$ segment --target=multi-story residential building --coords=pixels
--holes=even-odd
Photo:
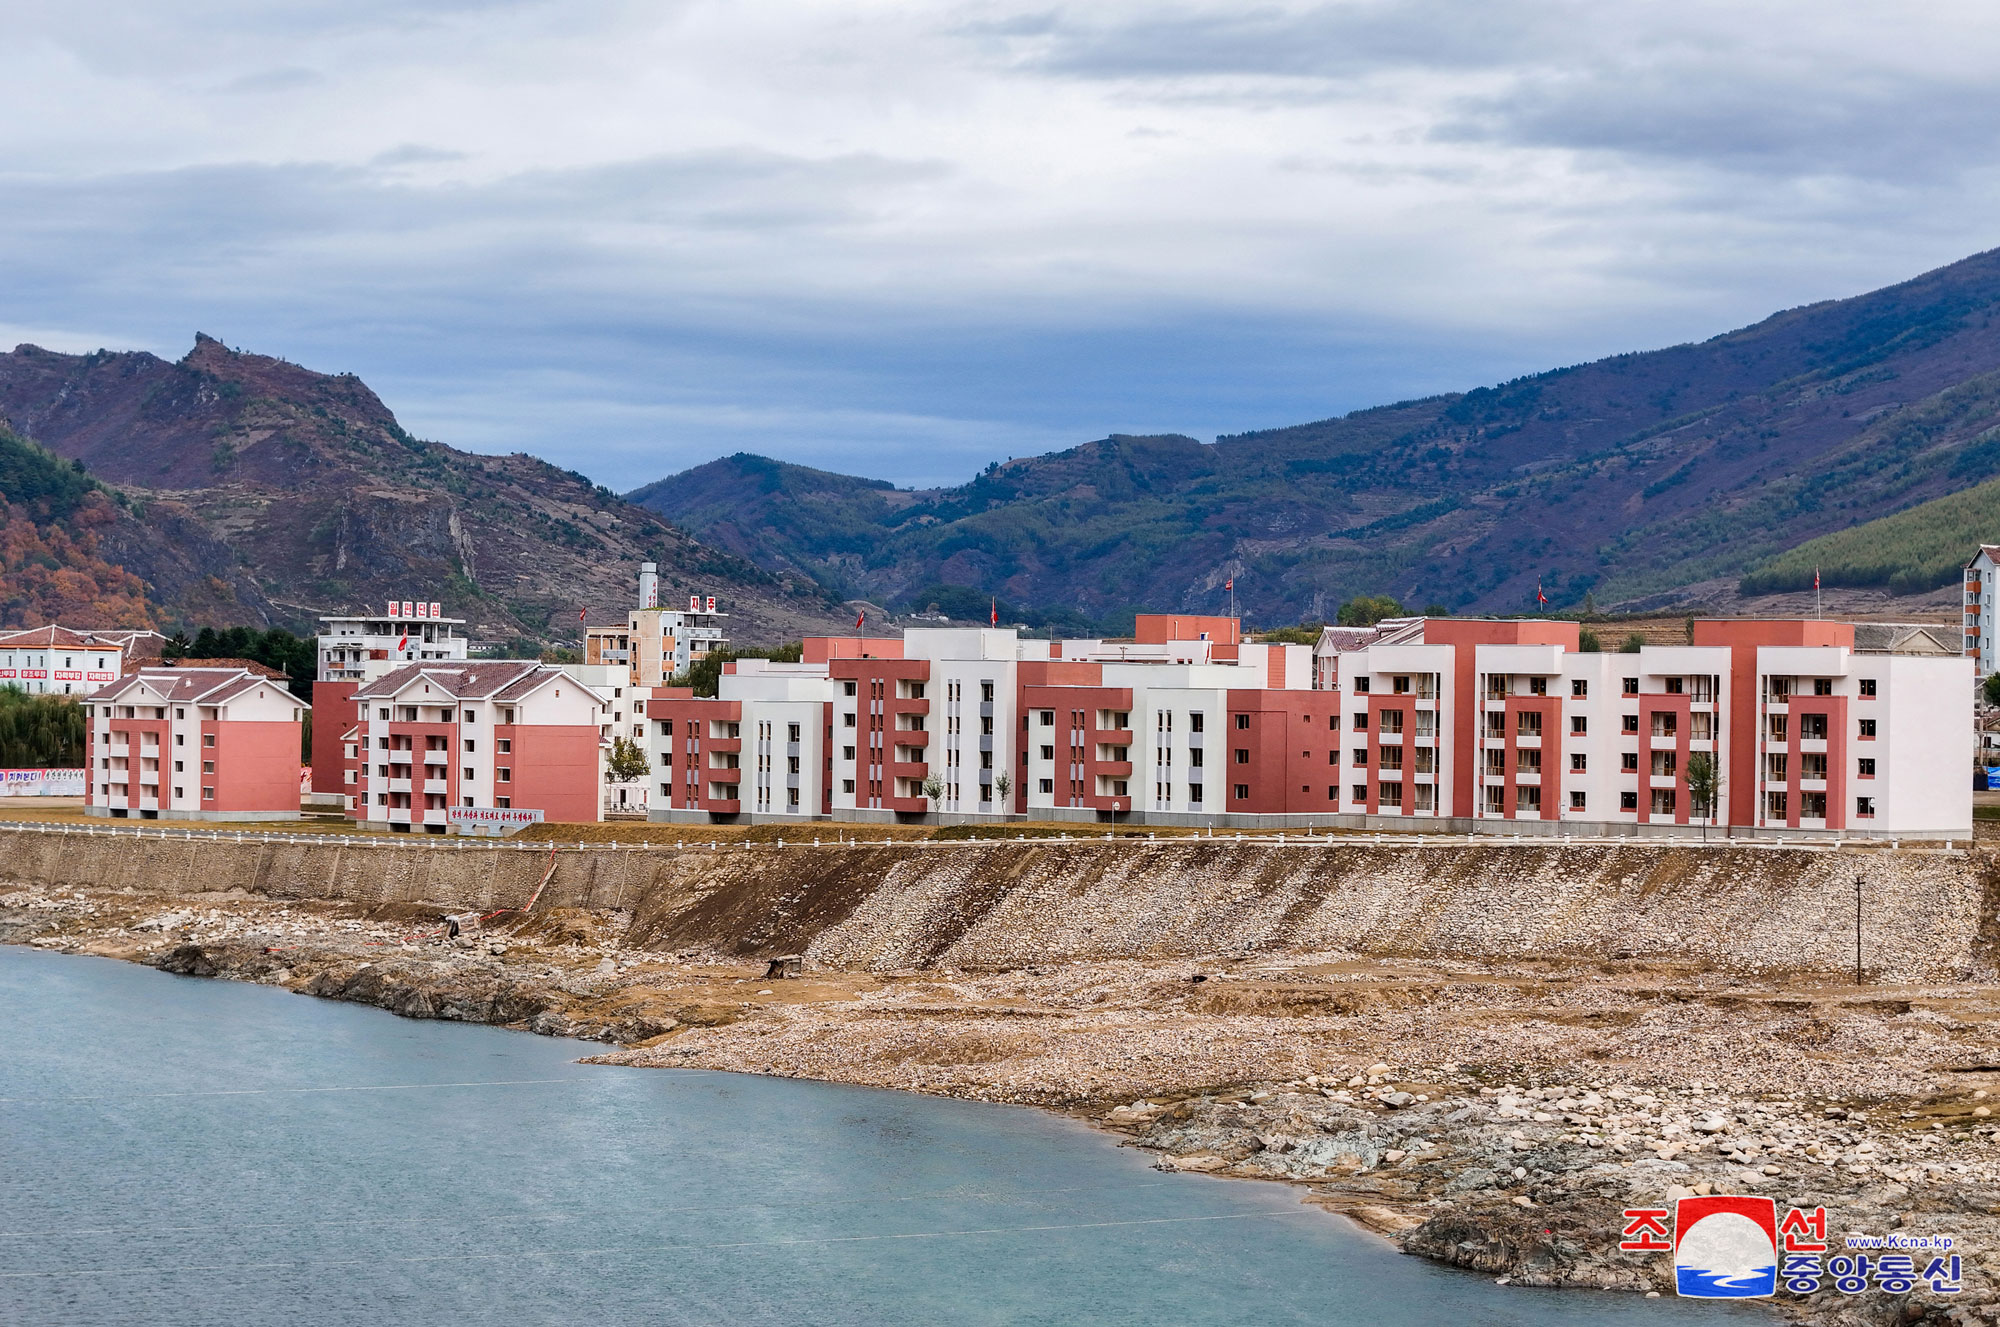
[[[1963,572],[1963,652],[1976,660],[1977,676],[1985,679],[2000,670],[2000,599],[2000,586],[1996,586],[1996,577],[2000,577],[2000,546],[1982,545],[1965,565]]]
[[[604,696],[556,666],[527,661],[471,661],[409,664],[361,685],[353,694],[357,720],[341,734],[342,778],[351,816],[366,824],[399,832],[447,833],[455,809],[536,811],[550,821],[595,821],[601,818]]]
[[[52,625],[0,633],[0,686],[14,686],[31,694],[86,695],[118,679],[128,668],[161,656],[165,641],[158,632],[134,629],[79,630]]]
[[[247,821],[298,818],[300,811],[300,759],[305,706],[279,682],[242,667],[146,667],[91,693],[85,705],[88,723],[86,813],[117,818]]]
[[[1749,832],[1970,836],[1971,664],[1922,628],[1816,622],[1698,621],[1692,644],[1613,654],[1580,651],[1577,623],[1423,618],[1390,624],[1367,643],[1334,650],[1243,644],[1204,627],[1191,637],[1158,617],[1142,619],[1135,641],[1022,641],[1006,630],[913,629],[899,639],[811,638],[798,665],[732,664],[715,700],[656,691],[647,724],[655,768],[654,818],[1004,816],[1156,822],[1595,831],[1708,825]],[[1687,773],[1699,756],[1715,770],[1713,805],[1695,805]]]
[[[648,689],[662,685],[711,653],[727,648],[726,614],[718,611],[715,596],[689,595],[687,610],[663,606],[659,601],[657,566],[651,562],[642,564],[639,579],[639,606],[629,611],[623,625],[586,628],[584,663],[622,667],[629,671],[629,686]]]
[[[344,795],[342,751],[343,735],[358,717],[352,698],[359,687],[412,663],[465,660],[469,642],[460,632],[466,620],[444,617],[442,603],[424,600],[390,600],[381,613],[323,617],[321,631],[316,640],[318,663],[313,695],[316,718],[312,739],[312,792],[323,796]]]

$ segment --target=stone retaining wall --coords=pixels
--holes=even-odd
[[[622,909],[633,913],[635,940],[663,950],[717,950],[751,957],[798,951],[817,963],[854,968],[1007,967],[1054,961],[1341,949],[1382,956],[1486,958],[1684,958],[1726,970],[1852,973],[1855,876],[1863,877],[1863,961],[1870,980],[1954,980],[1984,964],[1999,892],[1993,855],[1985,850],[1836,851],[1714,846],[1491,844],[1418,847],[1187,839],[886,845],[561,850],[541,906]],[[293,844],[12,831],[0,837],[0,881],[180,893],[241,890],[282,898],[331,898],[364,904],[423,903],[454,911],[524,905],[552,861],[545,846],[438,845],[328,840]]]

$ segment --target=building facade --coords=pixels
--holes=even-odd
[[[446,833],[453,825],[453,809],[537,811],[549,821],[590,822],[601,819],[603,776],[602,724],[606,698],[556,666],[524,661],[409,663],[354,690],[355,721],[340,734],[341,778],[350,816],[372,827],[398,832]]]
[[[999,817],[1468,830],[1614,832],[1712,827],[1757,834],[1810,833],[1970,837],[1971,663],[1924,629],[1811,621],[1697,621],[1692,644],[1613,654],[1580,651],[1577,623],[1413,618],[1331,649],[1243,643],[1211,624],[1153,617],[1130,642],[1019,640],[1008,630],[912,629],[899,639],[813,638],[798,665],[740,661],[723,674],[717,699],[657,691],[648,709],[655,819]]]
[[[1963,568],[1963,651],[1974,660],[1978,676],[1983,679],[2000,670],[2000,598],[2000,587],[1996,587],[1996,575],[2000,575],[2000,546],[1982,545]]]
[[[90,694],[85,704],[88,727],[86,813],[114,818],[243,821],[299,818],[302,725],[307,707],[278,682],[243,668],[144,667]]]
[[[381,613],[323,617],[316,642],[317,670],[312,694],[316,718],[312,738],[312,793],[327,797],[344,794],[343,735],[359,717],[352,698],[360,687],[410,664],[466,660],[469,640],[460,633],[466,621],[443,616],[442,603],[424,600],[390,600]]]
[[[31,694],[44,694],[85,696],[120,678],[126,670],[144,660],[159,660],[165,641],[158,632],[137,629],[79,630],[53,625],[0,633],[0,686],[13,686]]]
[[[586,628],[584,664],[620,667],[628,672],[629,686],[648,689],[662,685],[714,652],[728,648],[727,614],[718,611],[715,596],[689,595],[686,610],[661,604],[656,563],[642,563],[637,590],[640,605],[628,612],[623,625]]]

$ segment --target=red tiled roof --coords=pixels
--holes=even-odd
[[[220,704],[261,687],[278,687],[276,682],[239,667],[183,667],[165,666],[143,668],[127,673],[119,680],[91,693],[90,699],[100,702],[120,701],[142,687],[172,703]],[[302,709],[311,707],[286,693]]]

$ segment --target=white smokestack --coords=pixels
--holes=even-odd
[[[638,580],[639,602],[641,607],[650,609],[658,607],[658,587],[659,583],[657,563],[645,562],[641,564]]]

